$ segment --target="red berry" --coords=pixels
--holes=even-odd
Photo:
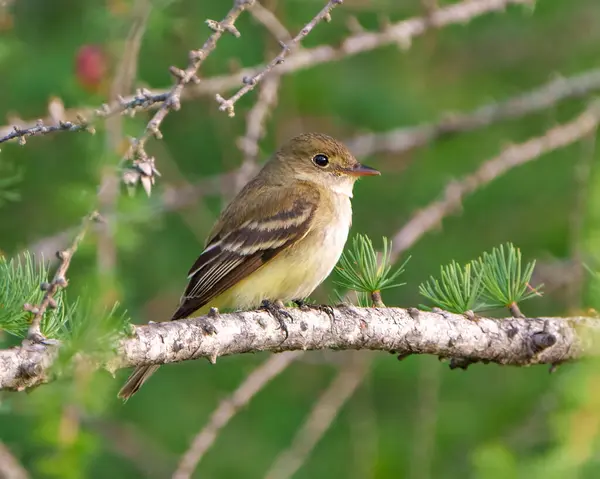
[[[95,45],[83,45],[78,51],[76,57],[76,75],[79,82],[86,90],[93,91],[97,91],[100,87],[105,77],[107,70],[107,59],[102,47]]]

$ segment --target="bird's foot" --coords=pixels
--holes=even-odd
[[[294,300],[293,302],[301,309],[308,310],[312,309],[324,312],[329,316],[331,320],[335,320],[334,311],[333,307],[329,305],[323,305],[308,303],[304,300]]]
[[[268,300],[264,300],[261,305],[261,309],[265,310],[275,318],[278,322],[281,330],[284,332],[285,336],[284,340],[282,342],[288,339],[289,335],[289,331],[285,319],[293,321],[293,317],[285,310],[282,302],[278,301],[272,302]]]

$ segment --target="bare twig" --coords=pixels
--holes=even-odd
[[[142,176],[146,178],[144,185],[148,193],[155,176],[158,172],[154,166],[154,159],[148,156],[145,150],[145,144],[151,137],[162,138],[160,130],[161,125],[168,113],[173,110],[179,110],[181,105],[181,95],[186,85],[191,82],[200,83],[197,73],[201,65],[208,56],[216,47],[218,41],[225,32],[237,37],[241,35],[234,24],[241,13],[253,4],[255,0],[235,0],[233,6],[224,19],[219,22],[207,19],[206,23],[213,32],[199,50],[192,50],[189,54],[189,63],[184,71],[172,66],[169,70],[175,79],[175,83],[168,93],[167,96],[145,128],[144,132],[133,141],[125,157],[133,162],[133,170],[137,173],[137,177],[131,172],[125,179],[126,183],[134,184],[141,180]]]
[[[96,212],[84,219],[81,229],[74,239],[70,247],[62,251],[56,253],[60,263],[52,281],[48,284],[44,283],[40,286],[45,292],[40,305],[24,305],[25,309],[34,314],[31,324],[28,331],[28,340],[39,343],[44,341],[45,339],[41,332],[40,326],[44,314],[48,308],[54,309],[57,305],[54,297],[60,289],[65,288],[68,284],[66,276],[71,260],[87,231],[90,222],[95,221],[98,217]]]
[[[0,441],[0,479],[28,479],[30,476],[26,470],[6,446]]]
[[[74,132],[81,131],[89,131],[93,133],[94,131],[85,121],[82,117],[80,122],[76,123],[69,121],[61,121],[56,125],[46,126],[43,120],[37,120],[34,125],[25,128],[21,128],[17,126],[8,127],[4,127],[1,129],[5,132],[7,128],[11,128],[12,131],[4,134],[4,136],[0,137],[0,144],[14,139],[18,139],[20,145],[26,145],[26,137],[31,136],[43,135],[61,131],[70,131]]]
[[[132,337],[120,340],[115,346],[115,356],[104,365],[109,370],[142,365],[163,364],[207,357],[213,363],[218,357],[259,351],[350,350],[367,350],[394,351],[400,354],[430,354],[445,358],[455,357],[517,366],[560,363],[598,354],[597,346],[600,332],[600,320],[582,317],[556,318],[511,318],[497,319],[481,317],[475,322],[461,315],[410,310],[399,308],[358,308],[350,307],[334,308],[334,320],[325,311],[289,309],[292,320],[287,324],[289,335],[286,340],[278,322],[267,311],[249,311],[138,326]],[[20,347],[0,351],[0,389],[22,390],[49,381],[48,369],[54,360],[59,346],[23,343]]]
[[[470,131],[487,126],[494,122],[517,118],[551,107],[564,100],[586,96],[596,90],[600,90],[600,70],[594,70],[566,78],[556,79],[537,88],[500,103],[485,105],[469,112],[453,116],[452,120],[447,119],[440,122],[393,130],[387,133],[363,135],[344,141],[358,158],[384,151],[400,153],[413,148],[422,146],[439,138],[446,134]],[[222,183],[234,185],[239,183],[240,169],[234,171],[203,179],[195,185],[184,188],[169,188],[165,190],[162,200],[156,208],[156,212],[177,210],[195,204],[203,195],[219,194]],[[43,252],[45,257],[50,257],[54,251],[61,248],[70,236],[70,232],[66,231],[41,239],[27,249],[38,254]],[[248,132],[242,146],[247,146]],[[118,219],[108,216],[107,221]],[[411,244],[403,248],[408,249]],[[273,76],[269,80],[277,78]]]
[[[322,21],[330,21],[330,12],[337,6],[344,2],[342,0],[329,0],[323,9],[287,44],[282,42],[282,50],[277,56],[262,69],[254,75],[243,77],[244,86],[228,99],[223,98],[220,94],[216,94],[216,101],[220,104],[219,109],[227,112],[231,118],[235,115],[234,104],[243,96],[254,89],[259,82],[266,76],[277,66],[282,64],[290,52],[299,45],[302,40],[311,32],[316,25]]]
[[[393,238],[392,258],[396,258],[413,245],[421,236],[437,227],[446,216],[460,208],[463,197],[486,185],[515,167],[536,159],[551,151],[565,147],[581,139],[597,128],[600,120],[600,111],[598,105],[594,105],[570,122],[550,129],[542,136],[533,138],[523,143],[508,147],[498,156],[487,161],[480,166],[478,170],[459,181],[448,184],[442,199],[434,202],[414,215]]]
[[[235,176],[235,180],[234,189],[236,192],[254,176],[258,169],[257,159],[259,152],[259,142],[264,135],[264,125],[270,113],[275,106],[277,101],[277,95],[280,82],[280,76],[272,76],[264,80],[260,91],[257,102],[249,112],[247,118],[247,127],[245,136],[238,140],[239,147],[243,152],[244,158]]]
[[[413,38],[420,36],[428,30],[434,28],[442,28],[448,25],[457,23],[466,24],[471,20],[486,13],[504,10],[508,4],[530,4],[532,0],[466,0],[438,9],[429,16],[412,18],[391,25],[381,32],[359,32],[345,39],[338,48],[325,45],[309,49],[301,49],[290,55],[285,59],[285,63],[277,66],[276,74],[281,75],[316,66],[325,63],[336,61],[389,45],[398,44],[404,49],[408,48]],[[190,90],[190,95],[198,95],[201,88],[203,95],[236,88],[240,77],[247,79],[245,87],[227,101],[219,94],[221,109],[229,111],[229,107],[238,100],[237,95],[241,92],[245,93],[253,88],[252,79],[269,71],[274,67],[262,66],[243,69],[239,74],[232,76],[213,77],[210,84],[200,85]]]
[[[352,469],[353,473],[348,475],[348,479],[375,479],[377,475],[376,465],[378,461],[379,435],[377,408],[374,400],[373,375],[369,374],[364,376],[362,384],[355,394],[356,398],[349,406],[350,410],[346,416],[346,423],[350,429],[353,463]],[[375,358],[367,358],[367,352],[354,351],[349,354],[360,356],[362,361],[372,360]]]
[[[550,108],[565,100],[584,97],[600,89],[600,70],[594,70],[570,77],[556,77],[549,82],[531,90],[501,102],[485,104],[471,111],[463,113],[447,113],[443,115],[440,121],[406,128],[401,128],[382,133],[374,133],[362,135],[348,140],[348,145],[356,156],[365,156],[381,152],[402,153],[426,145],[439,139],[459,133],[464,133],[484,128],[498,122],[520,118]]]
[[[249,13],[268,30],[277,41],[286,43],[292,40],[292,36],[284,25],[279,20],[273,12],[263,6],[259,1],[255,1],[251,8],[249,9]]]
[[[350,398],[361,383],[369,370],[368,366],[371,362],[364,362],[360,364],[351,361],[341,369],[338,375],[314,405],[306,421],[297,433],[290,447],[278,456],[265,476],[268,479],[287,479],[293,476],[307,459],[309,455],[331,425],[340,410]]]
[[[187,451],[182,457],[178,467],[173,475],[173,479],[185,479],[190,477],[205,454],[215,441],[220,430],[227,425],[234,415],[242,408],[247,405],[254,396],[269,382],[286,369],[288,365],[302,355],[302,351],[293,351],[272,356],[248,375],[243,382],[234,392],[231,396],[222,401],[212,414],[207,424],[195,437]]]
[[[414,411],[412,425],[413,429],[412,438],[412,449],[410,455],[410,465],[407,477],[411,479],[428,479],[432,477],[431,473],[436,445],[436,429],[439,415],[438,408],[440,396],[441,377],[440,364],[436,361],[424,361],[419,363],[419,368],[416,392],[417,396],[416,401],[418,405]]]
[[[314,48],[297,50],[286,58],[285,62],[276,69],[277,75],[283,75],[314,67],[326,63],[341,60],[362,53],[393,44],[399,44],[404,48],[409,46],[411,40],[432,28],[442,28],[452,24],[465,23],[481,15],[504,10],[508,4],[529,4],[532,0],[465,0],[437,10],[431,16],[411,18],[391,25],[381,32],[366,32],[361,30],[345,39],[339,47],[324,45]],[[73,122],[78,118],[101,118],[120,113],[134,113],[139,109],[145,110],[158,107],[163,108],[163,103],[169,100],[172,89],[150,91],[146,89],[140,89],[135,94],[98,108],[84,107],[64,111],[65,119]],[[265,66],[260,65],[246,68],[235,74],[204,78],[201,83],[182,90],[179,100],[217,94],[221,92],[238,88],[240,78],[251,78],[263,71]],[[53,126],[51,131],[38,131],[36,121],[46,123],[54,120],[51,114],[46,120],[18,121],[18,127],[25,133],[8,138],[4,137],[14,134],[14,123],[0,128],[0,143],[21,136],[26,136],[70,129]],[[579,96],[600,89],[600,70],[596,70],[577,80],[579,85],[568,85],[577,90],[569,96]],[[74,125],[76,131],[83,129],[81,125]],[[34,133],[27,130],[33,129]]]
[[[107,446],[117,455],[127,460],[146,478],[165,479],[176,460],[175,456],[163,448],[159,442],[151,435],[145,434],[143,430],[137,428],[132,424],[119,420],[111,420],[103,417],[87,416],[82,414],[82,425],[91,432],[105,439]]]
[[[110,89],[110,100],[115,101],[123,94],[131,90],[137,76],[138,58],[146,26],[152,10],[152,3],[148,0],[137,0],[133,6],[132,23],[122,48],[123,53],[119,61]],[[117,253],[111,226],[108,222],[104,222],[99,229],[98,234],[97,250],[98,270],[107,277],[111,277],[116,267]],[[113,213],[119,193],[119,178],[113,166],[104,165],[98,193],[98,209],[104,217]],[[123,137],[123,127],[122,116],[114,115],[107,118],[106,123],[106,150],[112,153],[117,152]],[[149,181],[148,177],[142,176],[142,183],[145,188]]]

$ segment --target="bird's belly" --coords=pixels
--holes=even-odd
[[[342,208],[342,211],[334,221],[322,228],[314,230],[296,244],[287,250],[282,252],[258,270],[211,302],[211,306],[220,307],[228,307],[244,309],[259,306],[264,299],[273,301],[278,300],[287,301],[306,298],[327,278],[339,260],[348,236],[351,218],[351,210],[347,198],[348,208]]]

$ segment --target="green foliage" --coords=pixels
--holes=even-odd
[[[352,241],[351,247],[343,254],[336,269],[339,279],[334,283],[353,291],[369,295],[373,293],[401,286],[405,284],[396,281],[404,271],[409,258],[398,268],[392,271],[391,250],[392,243],[387,238],[383,237],[383,250],[379,259],[370,239],[366,236],[359,234]]]
[[[22,338],[26,335],[29,324],[31,313],[24,310],[24,304],[28,303],[33,305],[41,303],[44,293],[40,288],[40,284],[48,282],[48,266],[43,260],[38,261],[29,252],[9,260],[0,255],[0,330]],[[42,332],[47,338],[59,338],[64,324],[75,306],[67,307],[64,292],[60,291],[55,296],[57,307],[53,309],[48,308],[42,320],[41,326]]]
[[[112,351],[117,341],[128,334],[130,329],[130,321],[128,316],[118,303],[109,309],[99,307],[86,295],[87,299],[80,300],[64,325],[63,336],[65,343],[61,349],[61,355],[65,360],[78,352],[84,352],[88,354],[105,354]]]
[[[493,249],[491,254],[486,252],[481,257],[461,268],[459,264],[454,261],[448,265],[441,267],[441,276],[439,280],[432,277],[418,287],[421,295],[427,298],[436,306],[450,312],[463,313],[469,310],[476,312],[496,307],[507,307],[514,303],[518,303],[536,296],[541,296],[540,290],[541,285],[534,289],[530,284],[531,278],[535,265],[535,261],[530,262],[523,269],[521,251],[510,243]]]
[[[82,351],[89,353],[96,353],[110,350],[118,339],[127,333],[130,326],[129,319],[125,312],[116,303],[109,311],[97,308],[91,300],[84,295],[84,299],[78,298],[72,302],[67,302],[65,291],[59,290],[54,297],[58,306],[54,309],[47,308],[41,323],[42,333],[48,338],[58,339],[65,342],[61,351],[67,354]],[[33,305],[41,303],[44,293],[39,286],[43,283],[47,283],[49,279],[47,263],[37,260],[28,252],[7,262],[5,257],[0,258],[0,330],[22,338],[26,336],[30,320],[31,313],[24,310],[23,304],[28,303]]]
[[[535,260],[522,267],[521,251],[509,242],[504,249],[504,244],[497,248],[493,248],[492,253],[486,253],[473,263],[474,271],[482,275],[483,292],[484,297],[489,300],[492,306],[509,306],[513,303],[518,303],[537,296],[541,296],[540,290],[543,285],[533,288],[530,283],[535,265]]]
[[[480,301],[483,287],[482,282],[482,272],[474,274],[472,270],[472,264],[466,264],[463,269],[457,262],[453,261],[448,265],[440,267],[440,273],[441,279],[437,280],[432,276],[426,282],[419,285],[419,291],[421,295],[429,299],[438,307],[450,312],[459,313],[463,313],[469,310],[475,312],[485,309],[487,305]]]
[[[450,373],[436,358],[414,356],[399,363],[387,354],[373,354],[369,373],[293,478],[592,479],[600,474],[596,425],[600,408],[596,363],[590,364],[588,378],[574,374],[582,363],[563,365],[551,376],[545,367],[513,368],[479,364],[465,373]],[[284,77],[271,118],[265,122],[259,162],[267,158],[285,136],[309,128],[348,138],[446,119],[447,112],[464,112],[488,102],[500,102],[549,80],[553,71],[562,76],[597,69],[600,37],[598,0],[538,2],[532,15],[522,5],[509,5],[505,12],[481,16],[465,26],[443,28],[415,38],[400,56],[396,48],[386,47],[332,62],[320,63]],[[31,394],[6,392],[0,397],[0,438],[35,478],[167,477],[222,397],[234,391],[249,372],[270,355],[242,355],[219,360],[216,367],[197,360],[163,367],[125,407],[114,395],[130,371],[120,371],[116,381],[106,372],[93,373],[90,383],[74,375],[36,388]],[[184,210],[152,209],[167,188],[185,198],[184,184],[205,186],[204,179],[234,172],[244,159],[234,140],[245,135],[247,115],[260,94],[260,85],[236,105],[236,118],[229,118],[218,110],[214,95],[182,101],[182,111],[170,113],[162,127],[164,140],[147,142],[163,176],[148,201],[143,193],[132,206],[123,191],[110,215],[110,231],[116,247],[117,265],[108,281],[119,282],[116,297],[139,323],[162,320],[171,311],[185,285],[185,271],[193,262],[225,198],[211,186]],[[487,187],[461,198],[462,214],[444,220],[443,232],[426,235],[411,247],[411,265],[400,279],[410,286],[383,291],[387,304],[418,305],[418,285],[455,258],[462,264],[510,238],[527,256],[541,258],[542,253],[570,261],[578,221],[575,200],[581,193],[588,208],[581,252],[591,266],[599,270],[600,162],[597,135],[592,173],[582,185],[575,180],[582,143],[558,150],[499,176]],[[59,96],[70,112],[105,103],[132,19],[134,0],[8,2],[12,27],[0,18],[1,108],[5,126],[46,116],[50,96]],[[473,171],[511,142],[519,142],[573,117],[589,100],[582,96],[531,116],[495,123],[467,134],[442,132],[440,140],[402,154],[384,150],[359,159],[383,171],[382,177],[358,181],[353,200],[354,231],[366,232],[380,248],[379,237],[392,237],[405,220],[439,196],[450,179]],[[1,145],[0,162],[11,162],[24,170],[24,181],[17,186],[21,199],[0,207],[0,247],[9,258],[33,243],[78,225],[96,200],[108,142],[100,122],[97,135],[62,133],[29,139],[23,148],[14,142]],[[270,383],[221,432],[193,477],[263,477],[285,444],[290,443],[334,375],[345,353],[309,353]],[[186,67],[189,51],[202,45],[210,33],[203,20],[220,20],[233,2],[156,0],[142,39],[142,51],[132,64],[137,69],[134,87],[165,88],[172,84],[168,66]],[[302,43],[307,48],[339,44],[353,33],[348,30],[348,19],[357,22],[369,32],[381,31],[385,24],[424,14],[417,1],[351,2],[333,11],[332,22],[317,26]],[[226,34],[201,67],[204,80],[268,61],[280,47],[248,12],[236,24],[242,34],[241,40]],[[68,302],[81,295],[99,299],[95,277],[106,270],[91,242],[79,250],[69,270]],[[111,54],[102,91],[84,90],[75,75],[75,52],[84,45],[99,45]],[[323,6],[323,1],[265,2],[293,36]],[[559,290],[545,301],[530,301],[528,315],[562,315],[574,304]],[[153,112],[139,112],[134,119],[123,118],[123,137],[140,135]],[[564,472],[553,458],[578,460],[581,469]],[[327,283],[314,293],[315,302],[324,303],[330,291]],[[102,305],[81,326],[101,318]],[[82,296],[77,306],[87,308],[89,300]],[[600,298],[594,290],[585,301]]]

